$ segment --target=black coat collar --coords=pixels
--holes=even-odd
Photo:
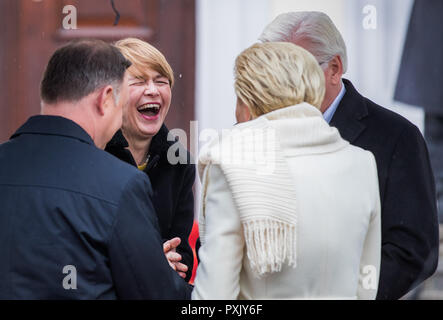
[[[151,144],[149,150],[149,154],[151,157],[151,159],[146,170],[147,171],[152,167],[163,157],[167,157],[167,151],[170,146],[176,142],[174,141],[168,141],[167,139],[169,131],[165,125],[163,124],[159,131],[152,139]],[[107,145],[105,150],[110,153],[122,160],[135,166],[137,165],[130,152],[127,148],[129,145],[123,134],[121,130],[119,130]]]
[[[153,155],[162,155],[166,154],[169,147],[175,143],[175,139],[174,141],[168,141],[168,137],[169,131],[166,126],[166,125],[163,124],[159,131],[152,139],[149,153]]]
[[[174,141],[168,141],[167,139],[169,131],[165,125],[163,124],[159,131],[152,139],[149,151],[150,154],[156,154],[160,155],[167,151],[170,145],[174,144]],[[112,148],[118,149],[127,148],[129,145],[121,130],[118,130],[111,140],[107,145],[106,148]]]
[[[11,137],[11,140],[23,134],[34,134],[51,135],[62,136],[77,139],[88,144],[94,145],[94,142],[89,134],[82,128],[78,124],[71,120],[63,117],[56,116],[38,115],[39,116],[34,116],[28,119],[28,121],[19,128]]]
[[[368,116],[369,114],[365,98],[359,94],[352,84],[349,80],[343,79],[345,86],[346,92],[341,101],[330,123],[331,126],[338,128],[340,133],[343,138],[351,143],[355,141],[366,128],[366,125],[361,120]]]

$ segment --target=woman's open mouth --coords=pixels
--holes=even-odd
[[[148,103],[137,108],[138,111],[144,119],[151,120],[156,120],[158,117],[161,107],[159,104],[156,104]]]

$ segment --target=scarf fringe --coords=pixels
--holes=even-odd
[[[296,238],[295,225],[289,223],[271,219],[254,219],[241,222],[243,225],[247,254],[251,268],[258,278],[262,277],[267,274],[281,271],[283,264],[287,261],[288,265],[294,268],[296,267]]]

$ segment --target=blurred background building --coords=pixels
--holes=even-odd
[[[162,51],[173,67],[177,80],[173,93],[172,105],[166,122],[170,129],[181,128],[188,133],[187,145],[195,155],[199,148],[199,132],[208,128],[219,130],[231,127],[235,122],[234,110],[236,101],[233,85],[233,74],[234,60],[239,53],[257,40],[265,26],[281,13],[291,11],[312,10],[324,12],[330,16],[341,32],[347,45],[349,65],[345,78],[351,80],[359,92],[373,101],[406,117],[424,132],[424,114],[421,106],[408,105],[394,100],[394,92],[412,8],[414,0],[168,0],[113,0],[120,15],[118,25],[114,26],[116,15],[109,0],[0,0],[0,143],[4,141],[30,116],[40,112],[39,85],[45,65],[54,50],[68,41],[79,38],[98,38],[108,41],[133,36],[146,40]],[[437,274],[419,290],[410,294],[410,298],[442,299],[443,279],[441,263]],[[77,29],[65,30],[62,23],[67,14],[62,11],[66,5],[73,5],[77,10]],[[196,121],[196,134],[191,136],[191,121]]]

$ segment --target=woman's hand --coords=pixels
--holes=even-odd
[[[182,278],[186,278],[186,272],[189,268],[184,264],[179,262],[182,260],[182,256],[180,254],[176,252],[176,248],[180,245],[181,241],[182,240],[178,237],[172,239],[165,242],[164,241],[163,248],[164,252],[169,264]]]

